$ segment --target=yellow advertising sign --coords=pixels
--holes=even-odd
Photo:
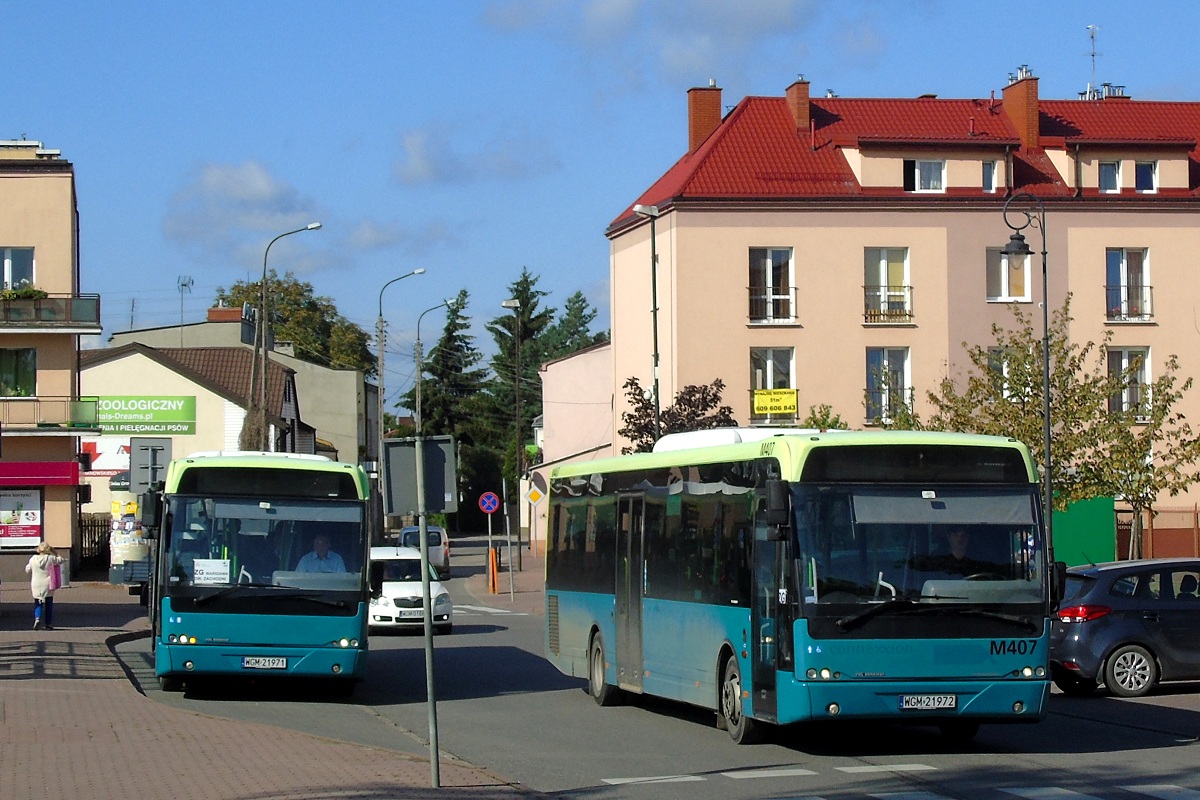
[[[753,395],[753,414],[758,415],[772,414],[795,415],[798,411],[797,389],[769,389],[767,390],[754,390]]]

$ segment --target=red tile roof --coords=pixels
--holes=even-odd
[[[945,152],[993,151],[999,160],[1007,150],[1012,153],[1014,189],[1048,197],[1074,195],[1074,191],[1055,168],[1045,150],[1110,143],[1128,147],[1153,146],[1186,150],[1189,158],[1189,188],[1174,195],[1200,197],[1200,103],[1134,101],[1124,97],[1099,100],[1039,100],[1040,148],[1022,148],[1016,127],[1005,112],[1002,100],[916,98],[910,99],[811,98],[809,105],[813,128],[798,132],[785,97],[746,97],[697,149],[681,158],[634,203],[661,205],[674,201],[805,200],[911,196],[898,187],[861,187],[842,152],[843,147],[867,149],[933,147]],[[632,203],[610,226],[610,231],[633,220]],[[950,190],[956,196],[995,197],[980,191]],[[926,203],[931,196],[923,194],[913,199]]]

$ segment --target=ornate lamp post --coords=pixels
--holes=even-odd
[[[1034,254],[1021,231],[1033,227],[1038,230],[1041,238],[1043,350],[1042,378],[1044,450],[1043,503],[1048,546],[1052,556],[1053,540],[1053,491],[1051,461],[1051,435],[1052,429],[1050,387],[1050,348],[1046,229],[1045,207],[1042,200],[1028,193],[1017,193],[1004,203],[1003,212],[1005,224],[1013,231],[1008,242],[1001,250],[1005,255],[1027,257]],[[1016,223],[1010,220],[1010,213],[1017,219]]]

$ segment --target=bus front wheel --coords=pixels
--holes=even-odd
[[[605,656],[602,638],[597,634],[592,641],[589,652],[589,692],[596,703],[601,706],[608,706],[616,704],[619,690],[614,686],[606,682],[605,671]]]
[[[729,657],[725,665],[720,694],[720,708],[721,724],[736,744],[752,744],[760,738],[762,729],[761,724],[745,716],[742,707],[742,682],[736,657]]]

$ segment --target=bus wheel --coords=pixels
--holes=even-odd
[[[596,703],[601,706],[608,706],[616,704],[619,690],[614,686],[606,683],[605,672],[605,657],[603,643],[601,636],[597,635],[593,638],[589,653],[589,692]]]
[[[726,661],[720,693],[720,713],[723,724],[719,727],[724,727],[736,744],[751,744],[758,740],[761,734],[761,725],[743,714],[742,707],[742,682],[736,657],[731,657]]]

